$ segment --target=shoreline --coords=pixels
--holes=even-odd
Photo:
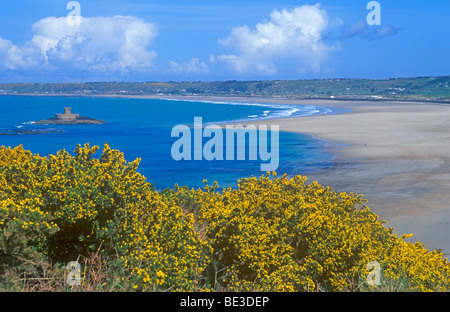
[[[303,98],[277,97],[251,96],[231,96],[209,95],[170,95],[166,94],[154,95],[147,94],[145,95],[131,94],[127,95],[123,94],[92,94],[70,93],[61,94],[51,93],[46,94],[26,93],[0,93],[0,96],[19,96],[42,97],[77,97],[110,98],[148,99],[174,100],[199,101],[212,101],[233,102],[282,104],[295,104],[302,105],[305,101],[320,102],[332,102],[336,103],[341,102],[349,103],[353,102],[384,103],[398,103],[396,104],[406,103],[435,104],[450,105],[450,101],[446,100],[407,100],[381,99],[361,98],[330,98],[326,97],[322,98]]]
[[[279,104],[311,105],[351,109],[351,111],[341,113],[248,121],[239,124],[268,125],[278,125],[281,131],[308,134],[320,140],[326,140],[327,149],[335,155],[334,166],[316,172],[305,174],[309,181],[316,181],[325,186],[329,186],[339,192],[351,192],[363,195],[368,201],[367,206],[383,220],[387,221],[386,227],[394,227],[394,233],[415,235],[407,241],[423,243],[429,250],[442,249],[444,253],[450,253],[450,104],[439,102],[393,101],[373,100],[347,101],[339,99],[303,99],[247,97],[194,96],[157,95],[153,96],[111,95],[42,95],[30,94],[30,96],[61,96],[187,100],[192,101],[210,101]]]
[[[406,241],[416,242],[420,241],[428,250],[440,249],[447,255],[450,251],[450,104],[439,102],[386,101],[376,100],[347,101],[332,99],[326,100],[310,99],[226,97],[180,97],[169,97],[181,100],[310,105],[350,109],[352,111],[319,115],[260,120],[239,123],[245,125],[278,125],[282,131],[306,134],[325,142],[326,149],[335,155],[334,166],[315,172],[305,174],[309,181],[316,181],[325,186],[329,186],[339,192],[362,194],[367,201],[367,206],[383,220],[387,221],[386,227],[392,227],[399,236],[403,234],[415,234]]]

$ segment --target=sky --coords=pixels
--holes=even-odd
[[[0,2],[0,83],[34,82],[141,81],[196,81],[361,78],[367,79],[450,75],[449,53],[450,49],[450,0],[380,0],[369,5],[370,0],[325,0],[319,1],[265,0],[78,0],[17,0]]]

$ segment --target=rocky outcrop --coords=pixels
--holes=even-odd
[[[44,120],[36,121],[35,124],[56,125],[71,125],[92,124],[101,124],[105,123],[105,121],[92,118],[79,116],[79,114],[72,114],[71,112],[71,108],[69,107],[65,107],[65,111],[64,114],[56,114],[55,117],[49,118]]]

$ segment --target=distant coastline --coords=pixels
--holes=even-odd
[[[179,96],[236,97],[280,98],[316,100],[329,100],[358,101],[362,100],[373,101],[381,100],[398,101],[437,101],[450,104],[450,76],[405,77],[374,79],[352,78],[338,78],[299,80],[275,80],[239,81],[235,80],[215,81],[178,81],[158,82],[154,81],[140,82],[87,82],[65,83],[0,83],[0,94],[5,94],[57,96],[82,96],[145,97],[149,96],[153,98]]]
[[[82,97],[105,98],[119,98],[142,99],[164,99],[189,100],[212,101],[230,101],[262,103],[283,104],[304,104],[305,101],[341,102],[350,102],[393,103],[419,103],[442,104],[450,104],[450,100],[418,100],[410,99],[406,100],[398,99],[390,99],[378,98],[380,99],[361,97],[363,98],[342,98],[336,97],[332,98],[326,97],[313,97],[309,98],[293,97],[267,97],[255,95],[256,96],[239,96],[231,95],[227,96],[219,95],[172,95],[168,94],[160,95],[148,95],[126,94],[91,94],[69,93],[62,94],[50,93],[46,94],[26,93],[0,93],[0,96],[19,96],[42,97]]]

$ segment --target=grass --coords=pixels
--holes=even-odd
[[[80,257],[76,260],[80,263],[81,277],[81,284],[68,285],[68,275],[69,271],[66,266],[60,263],[54,264],[47,260],[32,263],[35,269],[23,275],[19,275],[13,271],[7,271],[4,275],[0,284],[0,292],[129,292],[134,290],[133,285],[129,279],[129,272],[127,272],[117,265],[117,260],[111,257],[108,259],[102,256],[99,252],[94,252],[88,257]],[[370,285],[366,280],[359,278],[347,281],[350,286],[343,290],[343,292],[417,292],[417,290],[412,289],[409,280],[406,278],[395,279],[383,277],[381,272],[380,285]],[[226,292],[231,290],[221,284],[220,270],[216,268],[215,273],[209,277],[212,281],[213,291],[220,292]],[[318,284],[314,292],[329,292],[324,286]],[[200,292],[204,290],[200,288],[194,291]],[[145,291],[156,291],[150,288]]]

